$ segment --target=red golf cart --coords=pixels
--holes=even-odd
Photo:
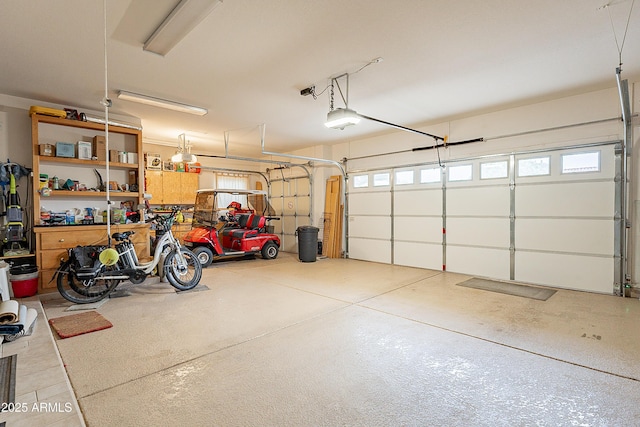
[[[241,257],[259,254],[265,259],[275,259],[279,253],[280,239],[277,235],[272,233],[272,227],[268,226],[269,221],[280,219],[267,214],[274,213],[269,205],[264,191],[252,190],[205,189],[197,192],[194,210],[192,228],[184,238],[184,245],[194,252],[203,267],[209,266],[214,260],[231,257]]]

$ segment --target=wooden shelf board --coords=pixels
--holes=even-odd
[[[104,124],[85,121],[74,120],[37,114],[36,115],[38,122],[52,124],[90,129],[101,131],[105,131],[105,126]],[[109,125],[109,131],[118,133],[133,134],[141,133],[141,131],[136,129],[112,125]]]
[[[106,197],[107,192],[89,191],[80,191],[58,190],[51,190],[51,197],[85,197],[83,198],[92,197]],[[138,197],[140,193],[136,192],[110,191],[110,196],[115,197]]]
[[[106,161],[89,160],[83,159],[70,158],[47,156],[40,156],[40,163],[44,162],[74,164],[90,167],[102,166],[106,168]],[[109,167],[131,169],[138,169],[138,164],[131,163],[109,162]]]

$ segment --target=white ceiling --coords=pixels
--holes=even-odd
[[[108,96],[114,100],[110,112],[141,117],[145,139],[175,141],[181,132],[193,135],[195,150],[220,152],[225,130],[250,129],[265,123],[267,149],[281,151],[321,144],[332,144],[390,130],[372,121],[340,131],[323,127],[329,107],[328,91],[317,98],[300,96],[300,90],[313,84],[320,93],[331,77],[350,72],[349,106],[362,114],[410,127],[617,85],[614,74],[619,61],[614,31],[620,45],[630,16],[622,57],[623,77],[636,82],[640,74],[640,4],[632,8],[633,0],[613,0],[607,8],[601,8],[608,0],[453,0],[225,0],[164,57],[143,51],[142,44],[178,0],[108,0],[107,11]],[[0,0],[0,93],[98,111],[105,89],[103,0],[14,1]],[[121,89],[206,107],[210,113],[199,117],[118,100],[115,93]],[[246,143],[257,154],[260,149],[256,131],[231,132],[231,145]],[[384,61],[356,71],[378,56]]]

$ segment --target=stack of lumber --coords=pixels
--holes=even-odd
[[[323,255],[330,258],[340,258],[342,255],[342,227],[343,211],[344,207],[341,203],[341,189],[342,181],[341,176],[332,176],[327,181],[326,186],[324,215],[323,242]]]

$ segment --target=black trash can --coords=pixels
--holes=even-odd
[[[298,237],[298,248],[299,260],[303,262],[315,262],[318,248],[318,236],[319,228],[311,226],[301,226],[297,228],[296,233]]]

